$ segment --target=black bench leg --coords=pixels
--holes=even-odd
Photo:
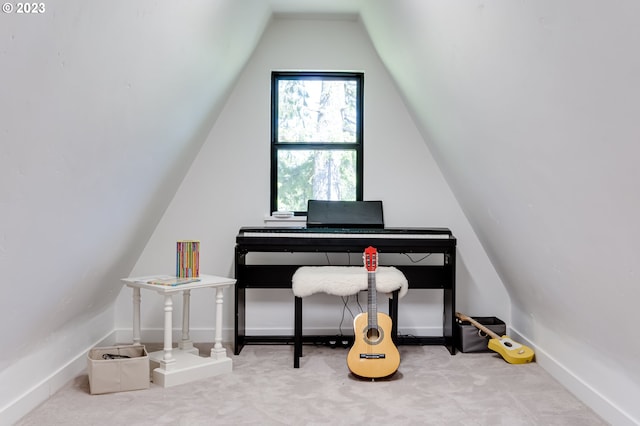
[[[302,355],[302,298],[296,296],[294,304],[294,368],[299,368],[299,359]]]

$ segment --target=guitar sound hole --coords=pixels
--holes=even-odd
[[[376,328],[370,328],[368,327],[363,330],[364,342],[369,345],[375,345],[380,343],[383,338],[384,329]]]
[[[504,345],[510,348],[511,346],[512,348],[512,346],[511,342],[504,342]]]

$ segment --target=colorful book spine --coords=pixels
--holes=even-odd
[[[199,277],[199,254],[200,242],[193,240],[182,240],[177,242],[176,259],[176,277],[183,278],[188,278]]]

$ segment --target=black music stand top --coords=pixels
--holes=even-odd
[[[307,211],[307,228],[371,228],[384,229],[383,207],[382,201],[339,201],[309,200]]]

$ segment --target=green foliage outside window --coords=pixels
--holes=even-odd
[[[328,73],[316,73],[312,75],[297,75],[293,73],[282,75],[274,74],[274,98],[273,125],[272,146],[275,151],[272,157],[275,162],[275,181],[272,180],[272,189],[277,195],[272,194],[272,206],[274,210],[306,211],[307,199],[330,200],[356,200],[361,198],[361,134],[361,92],[362,76]]]

